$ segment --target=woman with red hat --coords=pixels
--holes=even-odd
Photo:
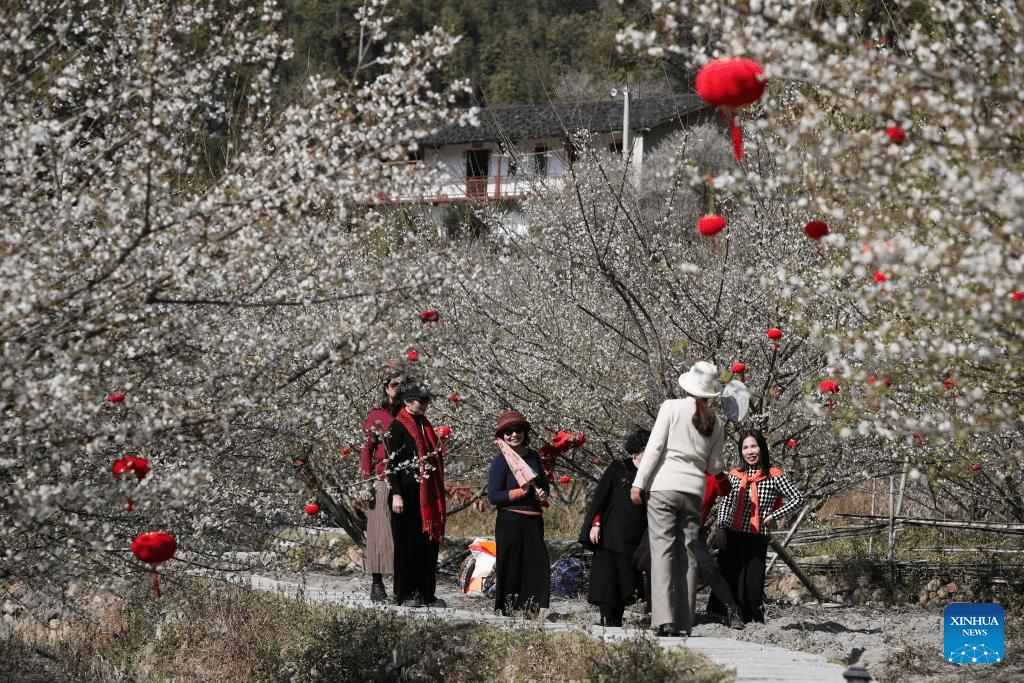
[[[550,605],[550,564],[544,539],[543,504],[547,499],[548,487],[540,454],[528,447],[530,439],[530,424],[519,412],[512,410],[501,414],[498,419],[495,434],[498,451],[490,467],[488,489],[488,501],[497,508],[495,529],[496,551],[495,569],[496,577],[496,592],[495,609],[506,615],[518,610],[536,612]]]

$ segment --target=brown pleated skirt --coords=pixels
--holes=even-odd
[[[367,510],[367,533],[365,557],[365,572],[371,574],[376,573],[393,574],[393,551],[394,547],[390,522],[390,510],[388,506],[387,484],[383,481],[376,481],[375,486],[375,497],[372,507]]]

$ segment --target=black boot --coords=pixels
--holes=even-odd
[[[372,602],[385,602],[387,599],[386,591],[383,583],[374,582],[371,587],[370,596]]]
[[[743,630],[745,627],[745,623],[737,607],[728,607],[727,609],[726,624],[731,628],[737,630]]]

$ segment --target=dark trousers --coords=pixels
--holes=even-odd
[[[739,609],[728,582],[722,574],[718,563],[711,555],[707,548],[707,535],[706,528],[702,528],[699,537],[699,542],[695,549],[695,555],[697,563],[699,577],[711,588],[711,595],[708,605],[708,612],[726,614],[726,608]]]
[[[400,603],[418,595],[423,602],[429,604],[436,599],[436,569],[439,550],[439,543],[430,540],[423,530],[418,486],[404,487],[399,492],[403,499],[403,512],[399,514],[392,511],[390,520],[394,544],[394,577],[393,594],[396,602]],[[387,504],[391,505],[390,495]]]
[[[495,571],[496,575],[496,588],[495,609],[506,615],[511,611],[527,609],[533,611],[548,607],[550,602],[550,566],[547,548],[544,541],[544,524],[542,516],[528,516],[505,510],[498,510],[495,529],[496,549]]]
[[[770,540],[766,535],[737,532],[726,530],[726,548],[719,550],[718,561],[721,571],[735,598],[744,621],[752,621],[764,622],[763,603],[767,548]]]

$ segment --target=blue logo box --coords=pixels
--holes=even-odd
[[[945,608],[943,617],[944,629],[944,658],[950,663],[997,663],[1004,659],[1004,610],[1000,605],[992,603],[952,603]]]

